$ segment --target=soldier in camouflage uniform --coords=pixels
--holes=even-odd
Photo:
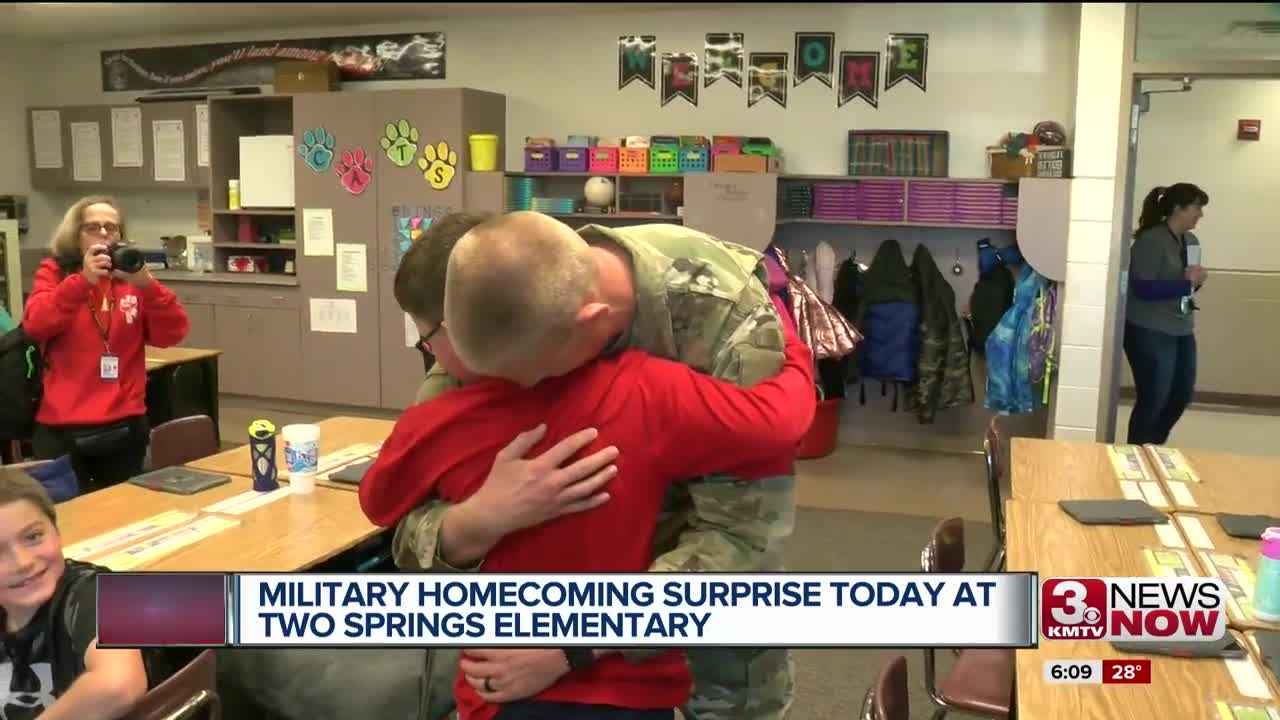
[[[751,385],[778,372],[783,362],[784,337],[777,312],[767,290],[767,277],[761,254],[677,225],[658,224],[616,228],[591,225],[577,231],[591,244],[612,243],[630,256],[637,308],[628,333],[606,352],[634,348],[684,363],[701,371],[741,385]],[[728,476],[712,476],[672,486],[655,541],[654,571],[713,571],[756,572],[782,570],[781,541],[792,533],[794,522],[794,476],[788,475],[747,484]],[[683,713],[689,720],[775,720],[786,717],[794,692],[794,665],[787,649],[689,648],[688,659],[694,679],[693,699]],[[439,533],[448,505],[435,499],[407,515],[396,528],[394,558],[401,568],[459,571],[444,561],[438,547]],[[456,652],[436,651],[431,666],[432,712],[436,712],[456,672]],[[439,365],[431,370],[416,399],[426,402],[457,383]]]

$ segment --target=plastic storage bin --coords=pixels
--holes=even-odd
[[[664,146],[653,146],[649,150],[649,172],[653,174],[677,174],[679,170],[679,161],[680,151],[678,146]]]
[[[619,147],[592,147],[589,151],[589,169],[590,173],[612,174],[619,173]]]
[[[555,172],[557,167],[557,155],[555,147],[525,147],[525,172]]]
[[[679,153],[679,171],[683,173],[692,172],[708,172],[710,165],[709,146],[683,146]]]
[[[589,165],[589,155],[587,147],[561,147],[556,149],[557,159],[557,171],[562,172],[587,172]]]
[[[649,170],[649,148],[619,148],[619,174],[647,174]]]

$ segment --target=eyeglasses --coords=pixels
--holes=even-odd
[[[82,224],[80,229],[82,233],[97,235],[105,233],[110,236],[115,236],[119,234],[120,228],[116,223],[106,222],[107,223],[97,222],[88,222]]]
[[[431,338],[443,327],[443,322],[435,326],[430,332],[425,335],[421,336],[415,346],[421,353],[434,355],[430,342]]]

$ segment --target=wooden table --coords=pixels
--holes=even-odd
[[[292,495],[236,516],[240,524],[167,555],[138,569],[178,571],[256,571],[279,572],[304,570],[347,550],[383,531],[366,520],[354,493],[318,488],[309,495]],[[173,509],[194,512],[219,501],[252,489],[249,478],[232,475],[230,483],[189,496],[154,491],[124,483],[59,504],[57,510],[63,544],[67,546]]]
[[[1224,532],[1215,517],[1192,513],[1175,513],[1174,518],[1187,541],[1189,546],[1196,550],[1196,561],[1202,573],[1209,576],[1212,572],[1209,563],[1199,555],[1201,550],[1231,554],[1244,559],[1256,573],[1261,546],[1261,541],[1236,538],[1231,537]],[[1243,629],[1259,629],[1280,631],[1280,624],[1266,622],[1252,617],[1246,618],[1231,617],[1231,626]]]
[[[1181,450],[1182,454],[1200,479],[1200,483],[1182,483],[1194,501],[1194,505],[1181,502],[1170,493],[1175,509],[1189,512],[1206,513],[1264,514],[1280,517],[1280,458],[1252,456],[1204,450]],[[1168,485],[1174,484],[1161,475],[1161,479]]]
[[[145,359],[148,378],[147,393],[148,420],[152,428],[171,419],[204,413],[212,418],[217,430],[219,417],[218,386],[218,360],[221,350],[177,347],[161,348],[146,346]]]
[[[1280,677],[1270,671],[1263,660],[1261,651],[1257,644],[1257,631],[1251,630],[1244,633],[1247,643],[1248,650],[1252,653],[1257,664],[1263,669],[1263,673],[1270,686],[1272,692],[1274,696],[1280,700]]]
[[[390,420],[344,416],[327,419],[317,423],[320,428],[320,448],[322,460],[325,455],[358,444],[380,444],[389,434],[395,423]],[[249,447],[245,445],[215,455],[188,463],[187,467],[223,474],[251,477],[252,467]],[[358,486],[346,483],[340,483],[327,479],[327,473],[317,477],[317,485],[353,492],[357,490]],[[283,441],[279,435],[281,428],[277,427],[276,460],[278,470],[285,468]]]
[[[1125,495],[1110,458],[1106,445],[1094,443],[1072,443],[1060,441],[1014,437],[1011,446],[1011,475],[1012,499],[1055,504],[1058,500],[1092,499],[1123,499]],[[1150,492],[1163,493],[1158,479],[1153,472],[1145,487]],[[1160,507],[1158,501],[1150,504]]]
[[[1017,712],[1019,720],[1148,720],[1152,718],[1206,718],[1206,702],[1212,699],[1246,703],[1260,701],[1240,694],[1225,662],[1152,656],[1152,684],[1148,685],[1049,685],[1043,680],[1046,660],[1124,658],[1105,641],[1042,641],[1039,648],[1016,651]],[[1152,526],[1084,526],[1075,522],[1055,505],[1011,499],[1006,504],[1008,571],[1038,571],[1042,580],[1057,576],[1147,576],[1151,573],[1141,553],[1142,546],[1158,546],[1159,538]],[[1016,469],[1012,479],[1016,486],[1019,480]],[[1253,669],[1262,672],[1254,662]]]

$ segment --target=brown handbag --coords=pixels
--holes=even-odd
[[[814,352],[815,360],[834,359],[842,358],[852,354],[863,337],[838,310],[826,302],[803,280],[792,273],[784,255],[776,248],[772,248],[773,255],[787,274],[791,308],[799,336]]]

